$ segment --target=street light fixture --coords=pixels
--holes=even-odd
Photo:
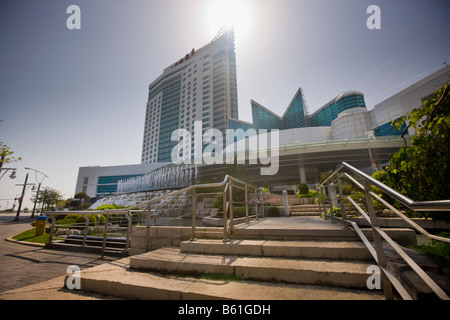
[[[45,178],[49,178],[48,176],[41,172],[37,170],[27,167],[24,168],[27,170],[31,170],[35,171],[35,175],[36,181],[38,180],[36,174],[36,172],[41,174],[44,176],[40,182],[39,181],[38,186],[35,199],[32,213],[31,217],[34,217],[36,206],[37,200],[39,195],[40,189],[42,183]],[[42,216],[42,212],[41,210],[41,214]]]
[[[14,168],[0,168],[0,172],[3,171],[5,172],[0,176],[0,180],[8,171],[12,170],[12,172],[10,176],[8,176],[12,179],[15,179],[16,177],[16,170],[18,169]]]

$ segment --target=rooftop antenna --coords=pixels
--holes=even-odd
[[[301,94],[302,96],[304,111],[305,115],[309,115],[310,113],[309,114],[309,109],[307,104],[305,96],[302,88],[300,87]]]
[[[211,42],[213,42],[221,37],[225,34],[231,31],[234,32],[234,26],[230,25],[232,26],[225,26],[221,28]]]

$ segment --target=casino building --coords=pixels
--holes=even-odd
[[[450,75],[450,66],[446,66],[367,110],[363,92],[351,91],[342,93],[312,113],[309,113],[302,89],[298,89],[282,116],[275,114],[270,108],[252,100],[251,105],[253,122],[238,120],[236,65],[233,30],[223,30],[209,44],[197,50],[193,49],[165,69],[161,75],[150,84],[145,117],[141,164],[122,166],[100,167],[80,167],[75,193],[82,191],[94,199],[118,192],[121,183],[135,179],[150,181],[141,177],[148,175],[157,176],[157,171],[172,166],[171,151],[178,142],[171,140],[172,132],[177,129],[186,129],[193,133],[190,141],[184,141],[193,154],[195,135],[194,122],[201,120],[203,125],[202,132],[213,127],[225,133],[226,129],[279,130],[279,168],[276,175],[260,175],[261,164],[244,164],[245,169],[255,184],[270,187],[273,191],[294,190],[300,181],[312,186],[317,185],[320,173],[335,168],[337,164],[345,161],[369,173],[386,165],[391,157],[405,142],[400,137],[404,127],[398,130],[390,123],[398,120],[413,109],[418,107],[448,80]],[[196,165],[196,181],[207,182],[222,181],[226,168],[226,164]],[[149,181],[148,189],[155,189]]]

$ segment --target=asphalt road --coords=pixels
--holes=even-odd
[[[43,247],[32,246],[8,241],[4,240],[31,228],[31,223],[36,218],[30,218],[30,214],[22,214],[17,222],[14,221],[16,214],[6,214],[0,213],[0,293],[10,290],[26,286],[55,278],[66,274],[67,267],[71,265],[76,265],[83,269],[95,266],[119,258],[111,257],[106,257],[102,258],[97,254],[44,249]]]

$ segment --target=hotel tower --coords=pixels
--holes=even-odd
[[[210,43],[199,49],[193,49],[165,69],[159,77],[149,85],[149,91],[146,111],[141,163],[170,162],[172,149],[179,143],[171,140],[172,133],[177,129],[187,129],[191,134],[192,141],[185,143],[191,145],[191,154],[194,154],[193,146],[194,136],[194,121],[202,121],[203,126],[202,131],[212,127],[223,132],[229,127],[229,119],[238,119],[237,83],[236,78],[236,61],[233,29],[227,29],[220,32]]]

